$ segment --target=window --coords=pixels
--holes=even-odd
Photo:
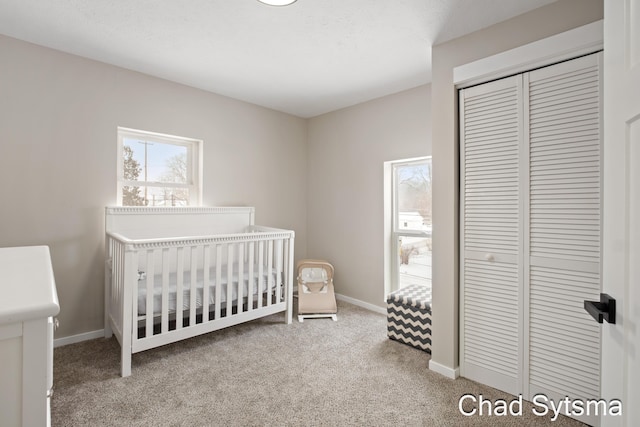
[[[393,291],[411,285],[418,285],[431,287],[432,211],[431,157],[422,158],[388,163],[386,175],[391,182],[389,200],[385,205],[392,212],[386,216],[391,222],[388,249],[388,282],[387,291]]]
[[[202,141],[198,140],[123,128],[118,128],[118,175],[117,204],[124,206],[185,206],[201,204],[202,179],[201,162]]]

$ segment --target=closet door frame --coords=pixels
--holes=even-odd
[[[604,45],[603,36],[604,21],[601,20],[540,40],[497,54],[455,67],[453,71],[453,82],[457,90],[510,76],[530,71],[537,68],[543,67],[567,60],[597,52],[603,50]]]
[[[455,67],[453,73],[453,82],[457,90],[516,74],[523,73],[531,70],[602,50],[604,46],[604,21],[600,20],[583,26],[494,55]],[[529,236],[527,235],[522,255],[523,259],[522,265],[529,268]],[[521,193],[526,201],[526,208],[529,209],[529,188],[525,186],[526,193]],[[458,285],[461,289],[463,276],[462,263],[458,260],[460,268]],[[459,336],[459,362],[462,362],[462,336]],[[528,344],[523,348],[525,352],[525,362],[528,362]],[[529,277],[526,278],[524,291],[529,291]],[[463,324],[463,313],[460,309],[459,325]],[[525,312],[526,323],[523,327],[529,327],[528,321],[529,313]],[[463,248],[461,244],[459,254],[463,253]],[[524,226],[529,227],[529,218]],[[526,372],[522,372],[529,377],[528,367]],[[460,299],[459,308],[463,305]],[[459,193],[458,200],[463,196]],[[529,169],[527,162],[526,172]]]
[[[524,88],[529,88],[528,71],[596,52],[602,49],[602,20],[598,22],[501,54],[459,67],[454,70],[454,81],[459,89],[477,85],[510,75],[523,73]],[[530,289],[530,233],[530,217],[527,213],[522,220],[523,232],[523,246],[521,254],[522,278],[522,294],[519,300],[519,306],[524,324],[520,327],[526,330],[530,329],[530,320],[529,305],[525,303],[525,295],[529,295]],[[464,153],[461,145],[460,156],[461,183],[460,212],[460,301],[460,369],[463,376],[465,375],[463,364],[464,360],[464,333],[462,329],[464,322],[463,299],[464,291],[464,278],[463,263],[464,257],[463,228],[464,224],[462,175],[464,171]],[[519,390],[529,399],[530,357],[529,339],[522,339],[521,358],[523,364],[519,381]],[[527,149],[521,150],[520,161],[522,173],[530,174],[529,155],[528,148],[530,144],[528,132],[523,132],[522,142]],[[520,194],[523,212],[530,212],[529,178],[520,181]],[[529,113],[523,114],[524,128],[529,129]],[[528,104],[529,91],[525,89],[523,93],[523,103]]]

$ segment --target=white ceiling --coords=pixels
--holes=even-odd
[[[253,0],[0,0],[0,33],[12,37],[217,93],[302,117],[310,117],[428,83],[431,78],[431,45],[466,34],[555,1],[549,0],[300,0],[288,7],[268,6]]]

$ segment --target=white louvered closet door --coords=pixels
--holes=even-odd
[[[521,304],[522,294],[522,211],[520,180],[520,153],[522,142],[522,76],[517,76],[461,91],[460,97],[461,121],[461,138],[464,142],[461,151],[462,200],[461,209],[461,282],[462,286],[461,329],[461,375],[512,393],[517,393],[522,386],[521,380],[522,362],[521,352],[522,318]]]
[[[601,224],[601,83],[599,62],[602,54],[596,54],[530,72],[524,81],[529,93],[529,201],[529,240],[526,245],[529,249],[528,282],[529,333],[526,365],[529,369],[529,396],[540,393],[558,399],[568,396],[574,399],[598,398],[600,393],[600,326],[583,308],[583,300],[598,300],[601,288],[600,268]]]
[[[460,91],[461,187],[461,327],[461,375],[529,399],[540,392],[551,398],[589,399],[599,397],[600,328],[583,308],[583,300],[600,300],[601,188],[601,99],[600,53],[580,58]]]

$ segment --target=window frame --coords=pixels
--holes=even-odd
[[[123,206],[123,188],[127,186],[137,187],[158,188],[184,188],[188,190],[189,194],[188,206],[202,206],[202,189],[203,175],[202,171],[203,147],[203,140],[191,138],[121,127],[117,127],[117,206]],[[187,148],[187,159],[186,163],[187,167],[187,183],[164,182],[137,180],[124,180],[124,142],[125,138],[130,139],[148,140],[164,144],[185,147]]]
[[[389,162],[391,179],[390,189],[391,201],[391,216],[390,239],[390,255],[389,259],[391,276],[387,291],[394,291],[399,289],[400,283],[400,266],[398,262],[398,255],[400,251],[399,243],[400,237],[410,237],[431,238],[433,233],[422,230],[400,229],[399,224],[398,191],[398,168],[405,166],[416,165],[426,163],[431,163],[432,168],[432,156],[424,156],[422,157]]]

